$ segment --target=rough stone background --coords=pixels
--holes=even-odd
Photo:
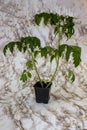
[[[21,0],[0,0],[0,129],[3,130],[87,130],[87,10],[87,0],[59,0]],[[75,44],[82,47],[82,62],[80,66],[76,69],[72,68],[70,63],[69,67],[75,72],[76,78],[75,82],[72,84],[65,80],[64,73],[67,67],[67,63],[61,67],[59,73],[56,78],[53,84],[51,92],[51,98],[48,105],[35,103],[35,99],[33,87],[33,77],[30,83],[25,84],[19,81],[20,75],[23,69],[24,65],[26,61],[26,56],[18,52],[12,56],[9,52],[7,56],[8,57],[4,57],[2,51],[5,44],[13,40],[18,39],[22,36],[25,36],[30,34],[38,36],[41,40],[44,45],[47,40],[49,43],[48,35],[49,37],[49,31],[47,28],[46,31],[43,27],[37,28],[34,24],[32,18],[37,12],[41,12],[44,11],[56,12],[61,14],[73,16],[75,18],[76,32],[73,38],[69,41],[71,44]],[[39,66],[45,65],[44,70],[41,71],[43,77],[46,71],[50,72],[48,64],[47,66],[43,63]],[[43,28],[43,32],[42,29]]]

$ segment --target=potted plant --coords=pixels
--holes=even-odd
[[[7,44],[4,48],[4,51],[3,49],[5,56],[8,47],[13,54],[14,48],[16,45],[19,51],[27,52],[25,51],[27,51],[29,55],[29,58],[26,63],[27,69],[23,71],[23,72],[20,79],[24,82],[25,82],[29,79],[27,78],[31,78],[32,76],[31,70],[35,70],[36,73],[38,78],[37,77],[37,81],[34,86],[35,90],[36,100],[36,102],[43,103],[48,103],[49,99],[49,94],[52,83],[55,78],[56,75],[58,71],[59,67],[60,58],[64,56],[64,54],[67,62],[68,62],[71,54],[73,57],[73,63],[76,68],[80,63],[81,61],[81,48],[77,46],[73,45],[63,44],[61,44],[61,42],[64,37],[68,40],[71,38],[74,33],[74,26],[73,17],[60,15],[52,13],[47,13],[43,12],[43,13],[36,14],[34,18],[35,18],[35,23],[39,26],[42,19],[43,19],[45,26],[48,26],[48,24],[52,25],[54,30],[54,39],[56,38],[58,39],[57,46],[53,46],[52,44],[48,46],[42,47],[41,43],[39,38],[31,36],[23,37],[18,41],[14,41]],[[54,59],[56,62],[56,67],[54,68],[54,72],[52,75],[52,76],[49,81],[46,81],[43,79],[41,77],[38,70],[40,69],[38,68],[37,67],[37,57],[38,55],[45,58],[43,59],[46,59],[48,56],[50,60],[50,63],[52,63]],[[75,79],[75,76],[73,72],[69,68],[68,73],[68,77],[71,79],[72,83]]]

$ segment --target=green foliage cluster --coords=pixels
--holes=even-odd
[[[22,73],[20,80],[24,81],[23,82],[27,81],[27,79],[32,77],[31,73],[26,70],[25,69]]]
[[[66,61],[68,61],[70,57],[70,54],[72,54],[73,58],[73,63],[76,68],[80,63],[81,61],[81,48],[77,46],[68,45],[66,44],[62,44],[64,45],[60,45],[59,48],[59,56],[61,57],[65,49],[66,49]]]
[[[18,49],[20,51],[26,52],[26,51],[29,47],[33,53],[37,47],[40,48],[41,44],[39,39],[37,37],[33,37],[29,36],[27,37],[23,37],[19,40],[21,41],[14,41],[9,43],[5,46],[3,51],[4,53],[5,54],[6,54],[6,50],[9,49],[13,54],[14,48],[16,45]]]
[[[81,61],[81,48],[77,46],[75,46],[64,44],[61,45],[60,42],[64,35],[65,36],[66,36],[69,40],[74,33],[74,28],[73,17],[68,16],[64,16],[56,14],[50,13],[40,13],[35,15],[35,21],[38,26],[43,18],[44,19],[44,23],[45,25],[50,24],[53,26],[54,26],[54,31],[55,35],[58,34],[58,48],[53,48],[52,46],[48,46],[42,47],[41,44],[40,39],[36,37],[31,36],[23,37],[18,41],[8,43],[4,48],[4,53],[6,56],[6,52],[8,48],[13,54],[14,48],[16,45],[18,49],[18,50],[24,52],[24,54],[27,50],[29,53],[30,56],[31,54],[31,59],[29,59],[26,63],[26,65],[27,69],[23,71],[23,72],[20,79],[24,82],[28,80],[28,78],[30,78],[32,77],[31,70],[33,70],[33,68],[36,72],[39,80],[42,81],[42,79],[40,78],[36,64],[36,58],[40,53],[41,57],[47,58],[48,55],[50,58],[50,62],[52,62],[55,58],[56,62],[56,68],[50,82],[54,79],[57,72],[59,61],[59,60],[62,56],[65,51],[66,59],[66,61],[70,61],[69,60],[71,53],[73,57],[73,63],[76,68],[80,63]],[[71,79],[72,83],[75,79],[75,75],[70,69],[68,72],[68,77]]]
[[[35,17],[35,21],[38,26],[43,18],[44,19],[44,23],[46,26],[49,22],[50,24],[55,26],[54,33],[58,33],[56,34],[60,33],[60,28],[61,30],[61,35],[62,33],[61,37],[62,39],[63,35],[67,37],[67,39],[71,38],[71,37],[74,33],[74,28],[73,17],[60,15],[51,13],[47,13],[43,12],[44,13],[36,14]]]

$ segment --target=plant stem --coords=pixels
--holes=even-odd
[[[42,87],[43,87],[42,81],[39,75],[36,64],[35,65],[35,60],[33,54],[33,53],[28,50],[30,53],[32,57],[32,61],[35,69],[35,71],[37,75]]]
[[[48,85],[47,84],[47,88],[50,84],[51,82],[52,84],[52,80],[53,81],[58,70],[59,62],[59,55],[57,55],[56,60],[56,67],[51,79]],[[57,49],[59,50],[59,48],[61,37],[60,39],[61,35],[60,37],[60,33],[59,31],[58,41],[58,45]]]
[[[59,55],[57,59],[56,57],[56,66],[55,70],[51,79],[51,83],[53,81],[57,72],[59,63]]]

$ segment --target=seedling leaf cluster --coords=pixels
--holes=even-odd
[[[69,45],[65,44],[61,44],[61,40],[65,37],[69,40],[75,32],[74,27],[73,17],[60,15],[52,13],[47,13],[43,12],[43,13],[36,14],[34,18],[35,18],[35,22],[39,27],[41,20],[42,22],[42,18],[46,27],[49,24],[53,26],[55,36],[57,36],[58,37],[57,48],[55,48],[51,45],[43,47],[41,46],[41,42],[39,38],[32,36],[23,37],[18,41],[14,41],[7,44],[4,48],[4,51],[5,56],[8,49],[13,53],[15,45],[18,49],[18,50],[25,53],[27,50],[28,52],[28,54],[32,57],[26,63],[26,65],[27,69],[23,71],[23,72],[20,79],[24,82],[28,80],[28,78],[31,78],[32,76],[31,70],[35,70],[36,73],[39,81],[41,82],[45,79],[41,79],[41,77],[40,75],[36,63],[37,65],[37,58],[38,54],[42,57],[47,58],[49,55],[50,61],[51,64],[54,59],[55,59],[56,63],[56,67],[54,68],[54,72],[51,77],[49,83],[53,81],[57,73],[59,66],[59,60],[62,56],[65,51],[65,57],[67,62],[69,61],[71,53],[73,57],[73,63],[76,68],[80,63],[81,61],[81,48],[77,46]],[[68,72],[68,77],[71,79],[72,83],[75,79],[75,76],[72,70],[69,69]],[[48,85],[49,87],[49,84]]]

